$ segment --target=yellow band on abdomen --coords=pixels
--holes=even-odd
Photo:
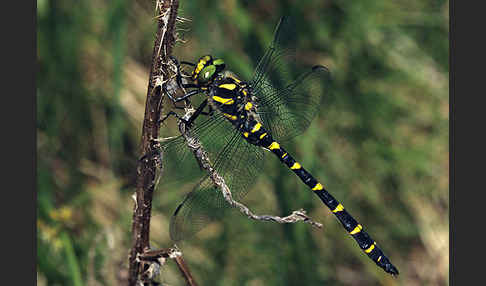
[[[312,190],[315,191],[322,190],[323,188],[322,184],[318,183],[317,183]]]
[[[331,211],[334,213],[341,211],[345,210],[344,209],[343,205],[342,204],[338,204],[338,206],[333,210]]]
[[[353,235],[360,232],[362,230],[362,226],[359,224],[353,229],[354,230],[349,233],[352,235]]]
[[[290,167],[292,170],[299,169],[301,168],[301,165],[297,162],[296,162]]]
[[[277,149],[280,149],[280,145],[276,142],[272,142],[271,145],[270,145],[267,147],[271,150]]]
[[[373,245],[372,245],[367,249],[365,251],[366,253],[370,253],[375,247],[376,242],[374,242]]]

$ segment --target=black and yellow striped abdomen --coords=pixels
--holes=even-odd
[[[265,128],[258,118],[255,104],[248,95],[249,91],[246,84],[235,77],[226,76],[221,81],[217,81],[212,89],[211,87],[209,96],[213,105],[236,127],[245,139],[251,144],[263,147],[271,151],[309,187],[333,213],[341,223],[348,233],[353,237],[360,247],[376,264],[387,272],[393,275],[398,275],[399,273],[376,243],[356,220],[346,211],[341,203],[325,190],[324,186],[320,183],[308,172],[289,154],[274,140],[269,132]]]
[[[278,142],[274,141],[272,137],[259,122],[254,121],[248,124],[248,130],[244,131],[243,135],[250,143],[261,146],[269,150],[278,157],[280,161],[293,171],[322,201],[332,212],[338,219],[349,234],[353,237],[360,247],[376,264],[387,272],[393,275],[398,275],[399,273],[397,269],[389,260],[375,242],[357,221],[346,211],[341,203],[325,190],[324,186],[320,183],[295,160]]]
[[[378,247],[376,243],[356,220],[346,211],[341,203],[325,190],[324,186],[320,183],[308,172],[290,155],[276,142],[267,142],[267,148],[270,150],[306,184],[321,200],[332,212],[338,219],[349,234],[353,237],[360,247],[376,264],[387,272],[394,275],[398,275],[399,273],[395,266],[393,266],[389,260],[384,254],[382,250]]]

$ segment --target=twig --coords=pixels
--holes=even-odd
[[[295,223],[301,221],[308,223],[315,227],[319,228],[323,227],[321,223],[313,221],[310,217],[307,216],[305,210],[301,209],[296,211],[293,211],[291,215],[284,217],[269,215],[257,215],[252,213],[247,206],[233,199],[230,189],[226,184],[224,178],[218,174],[211,164],[207,153],[203,148],[198,138],[194,137],[186,127],[185,121],[179,120],[178,127],[179,125],[179,130],[184,137],[187,145],[194,155],[200,166],[207,171],[212,181],[221,191],[227,203],[234,207],[238,208],[240,212],[244,214],[251,219],[263,221],[273,221],[279,223]],[[189,118],[194,109],[186,109],[186,114],[182,117],[185,119]]]
[[[172,63],[169,57],[172,53],[172,49],[175,42],[175,25],[177,17],[178,0],[156,0],[156,6],[158,26],[153,50],[143,125],[141,144],[142,159],[140,159],[137,168],[135,202],[132,223],[132,246],[129,257],[129,263],[128,286],[140,285],[147,277],[154,278],[150,275],[147,276],[148,270],[158,273],[156,263],[147,264],[141,262],[141,257],[150,253],[149,234],[153,192],[157,182],[157,168],[161,162],[151,154],[157,154],[157,147],[153,139],[158,138],[160,126],[159,120],[162,109],[162,84],[171,78],[173,71],[171,67]],[[187,281],[193,281],[186,266],[182,270],[180,266],[181,273]],[[174,260],[179,264],[183,262],[182,257]],[[191,285],[197,284],[187,282]],[[150,269],[145,269],[146,265]]]
[[[160,267],[164,265],[167,258],[173,259],[176,263],[181,273],[185,273],[183,275],[188,285],[197,286],[196,282],[193,278],[183,258],[180,250],[175,246],[174,248],[155,250],[149,250],[138,256],[139,260],[149,266],[142,274],[142,280],[149,281],[158,275]]]

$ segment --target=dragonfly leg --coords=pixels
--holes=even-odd
[[[199,114],[207,116],[212,116],[214,113],[214,111],[212,107],[210,106],[208,106],[208,110],[207,112],[203,111]],[[185,107],[174,105],[174,108],[177,109],[183,110],[187,108]]]
[[[192,66],[196,66],[196,64],[190,62],[184,61],[179,62],[182,64],[184,64]]]
[[[160,118],[158,123],[162,123],[171,116],[173,116],[177,118],[177,119],[182,121],[186,123],[187,125],[187,120],[181,117],[180,115],[173,111],[171,111],[167,113],[164,117]]]
[[[179,98],[175,99],[168,93],[170,99],[175,103],[182,101],[185,101],[187,105],[188,104],[190,103],[189,98],[192,96],[202,92],[198,85],[193,83],[187,82],[183,82],[182,78],[184,75],[181,71],[181,65],[183,64],[192,66],[196,66],[195,64],[190,62],[184,61],[179,62],[174,56],[170,56],[170,58],[174,63],[176,67],[176,82],[179,87],[186,88],[196,88],[196,90],[193,90],[187,93],[183,96]],[[185,75],[186,77],[190,77],[191,76]]]
[[[169,56],[172,61],[174,62],[177,67],[180,67],[181,63],[182,64],[193,66],[196,66],[196,64],[189,62],[185,61],[181,61],[179,62],[175,57],[171,55],[172,56]]]
[[[199,86],[195,84],[189,83],[181,83],[181,86],[185,88],[199,88]]]
[[[168,112],[164,117],[160,118],[158,122],[162,123],[166,120],[171,116],[173,116],[185,123],[186,125],[191,126],[195,119],[200,115],[204,115],[209,116],[213,115],[214,111],[211,107],[212,106],[208,106],[208,112],[203,112],[204,109],[207,105],[207,99],[205,99],[198,107],[194,113],[188,118],[190,119],[186,119],[180,116],[180,115],[173,111]],[[184,109],[181,107],[176,107],[176,108],[180,109]]]
[[[205,99],[198,107],[194,113],[188,118],[190,119],[186,119],[180,116],[180,115],[173,111],[168,112],[166,115],[159,119],[158,123],[162,123],[166,120],[171,116],[175,117],[179,120],[183,122],[187,126],[191,126],[195,119],[197,119],[200,115],[211,116],[215,113],[211,106],[208,106],[208,112],[203,112],[204,109],[207,105],[207,99]],[[140,157],[138,161],[142,161],[146,159],[150,156],[151,158],[153,155],[159,151],[154,151],[147,154],[147,153]],[[155,144],[159,144],[160,140],[154,139],[150,139],[151,143]],[[155,147],[154,150],[159,150],[159,148]],[[175,108],[184,109],[181,107],[177,107]]]
[[[171,98],[174,103],[181,102],[179,101],[185,100],[194,95],[201,93],[201,90],[197,89],[198,90],[193,90],[187,93],[183,96],[179,98],[175,99],[173,99]]]
[[[206,98],[198,107],[196,110],[186,122],[186,123],[189,127],[199,115],[205,115],[210,116],[212,115],[214,111],[211,107],[212,106],[208,106],[209,110],[208,112],[203,112],[204,109],[207,105],[208,101]]]
[[[179,86],[183,86],[185,88],[197,88],[198,86],[194,84],[184,84],[182,81],[183,74],[181,72],[181,66],[182,64],[192,66],[196,66],[196,64],[190,62],[184,61],[179,62],[174,56],[170,56],[170,58],[174,63],[177,69],[177,71],[176,80],[179,85]]]
[[[155,153],[157,157],[158,156],[160,152],[160,139],[150,138],[152,139],[149,139],[152,146],[152,151],[148,152],[141,156],[138,160],[140,161],[147,160],[147,158],[153,158],[153,157]],[[158,120],[158,123],[162,123],[166,120],[171,116],[173,116],[182,121],[186,124],[188,124],[188,121],[180,116],[180,115],[173,111],[170,111],[163,117]]]
[[[211,106],[210,104],[208,107],[208,112],[201,112],[202,115],[208,116],[212,116],[214,114],[214,110]]]

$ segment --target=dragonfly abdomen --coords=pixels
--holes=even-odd
[[[393,275],[398,275],[399,273],[396,267],[392,265],[388,258],[384,254],[382,250],[378,247],[376,243],[363,228],[344,208],[342,204],[338,201],[329,193],[325,190],[324,186],[320,183],[308,172],[283,148],[282,148],[278,142],[271,140],[271,136],[269,135],[261,141],[266,141],[264,146],[277,156],[281,162],[285,164],[292,171],[313,191],[338,219],[346,230],[355,240],[360,247],[370,259],[372,259],[376,264],[387,272]]]

